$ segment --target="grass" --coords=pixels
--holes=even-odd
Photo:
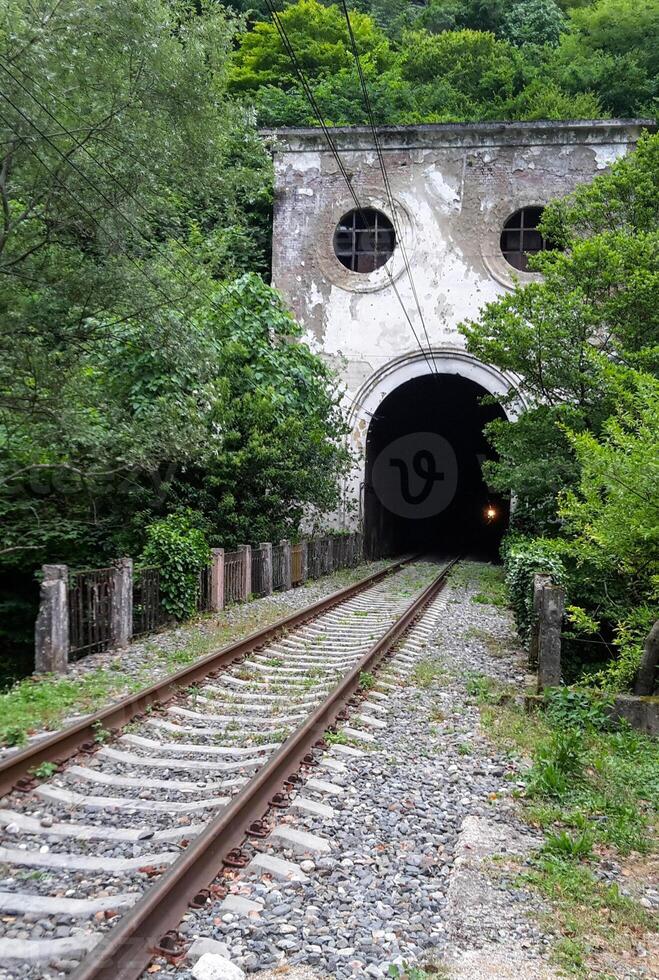
[[[404,962],[400,968],[393,964],[389,966],[388,976],[402,980],[441,980],[450,978],[451,972],[448,967],[438,962],[434,963],[426,963],[422,966],[414,966]]]
[[[470,627],[464,634],[465,640],[475,639],[485,646],[489,655],[495,658],[501,658],[512,655],[513,648],[508,640],[498,636],[485,629],[474,627]]]
[[[464,561],[453,567],[449,575],[449,584],[475,591],[471,598],[472,603],[487,604],[502,607],[507,606],[507,598],[504,579],[504,567],[490,564]]]
[[[614,956],[632,950],[640,935],[653,927],[651,916],[637,901],[621,893],[617,886],[597,878],[597,862],[604,857],[619,860],[633,852],[646,854],[655,848],[654,826],[659,802],[659,744],[627,727],[612,727],[604,703],[583,691],[563,688],[549,694],[543,711],[528,714],[513,704],[480,699],[483,730],[510,756],[529,759],[533,764],[526,770],[522,808],[528,822],[546,833],[545,842],[520,878],[550,902],[553,910],[545,925],[555,934],[554,957],[562,969],[575,976],[591,977],[591,957],[602,950]]]
[[[154,673],[165,676],[174,672],[294,611],[296,607],[256,602],[232,608],[232,618],[240,611],[240,620],[231,622],[221,614],[212,625],[207,615],[203,617],[204,632],[194,634],[200,624],[190,623],[182,646],[174,651],[163,649],[157,634],[144,644],[144,661],[141,670],[131,677],[124,670],[119,656],[106,667],[91,670],[76,677],[62,677],[51,675],[24,678],[0,696],[0,746],[20,746],[26,743],[29,735],[39,731],[57,729],[71,715],[92,713],[123,696],[135,693],[153,683]],[[332,591],[357,581],[367,574],[386,566],[387,561],[360,565],[308,583],[304,587],[312,588],[320,581],[327,583]]]
[[[500,704],[506,701],[511,700],[514,692],[509,688],[488,675],[476,673],[471,673],[467,675],[465,687],[467,694],[475,700],[477,704],[481,706],[489,704]]]
[[[369,690],[375,687],[376,679],[374,675],[370,672],[362,671],[359,676],[359,683],[361,688],[365,690]]]
[[[553,949],[554,961],[573,976],[591,977],[588,959],[592,952],[603,948],[615,954],[631,950],[642,934],[656,927],[651,914],[631,898],[623,895],[615,883],[605,883],[597,879],[590,867],[574,859],[549,854],[535,858],[531,869],[520,875],[522,882],[535,888],[552,905],[552,912],[545,924],[560,936]]]
[[[53,775],[58,769],[58,765],[55,763],[46,761],[30,770],[30,773],[38,779],[46,779]]]
[[[338,730],[335,732],[326,732],[323,737],[328,745],[341,744],[348,744],[348,736],[342,730]]]
[[[411,675],[410,683],[417,687],[426,688],[431,687],[438,680],[447,676],[448,672],[447,668],[443,661],[438,658],[423,658],[415,664],[414,669]]]

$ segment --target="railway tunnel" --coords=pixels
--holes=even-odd
[[[364,492],[364,529],[366,550],[370,557],[381,557],[415,550],[462,554],[485,558],[497,558],[499,544],[508,524],[509,506],[507,501],[488,490],[482,474],[482,463],[495,455],[484,434],[484,426],[491,420],[505,417],[500,406],[482,401],[488,392],[476,382],[459,375],[428,373],[404,382],[386,396],[371,419],[367,435]]]

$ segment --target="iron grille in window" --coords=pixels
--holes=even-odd
[[[395,232],[391,221],[382,213],[373,208],[349,211],[340,221],[334,233],[334,250],[339,261],[349,270],[360,273],[369,273],[384,265],[393,253],[395,245]]]
[[[528,270],[528,256],[539,252],[549,247],[547,242],[543,237],[538,228],[544,210],[540,207],[526,207],[517,211],[507,219],[502,232],[500,242],[502,253],[509,264],[518,270]]]

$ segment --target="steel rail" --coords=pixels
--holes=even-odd
[[[177,927],[194,896],[217,876],[227,853],[244,839],[246,828],[268,811],[271,798],[283,788],[285,780],[299,765],[318,739],[325,733],[361,686],[361,674],[375,668],[440,591],[445,583],[448,572],[459,558],[455,558],[446,565],[435,579],[416,597],[399,618],[339,683],[225,809],[217,815],[120,921],[116,927],[92,950],[71,976],[71,980],[137,980],[153,958],[155,946],[166,932]]]
[[[62,763],[83,748],[89,748],[94,744],[98,729],[114,732],[140,716],[149,707],[164,703],[178,695],[181,690],[207,677],[276,638],[280,633],[288,631],[312,619],[384,579],[419,557],[415,554],[396,561],[386,567],[295,612],[249,635],[210,654],[151,685],[143,690],[114,702],[80,721],[38,741],[0,762],[0,797],[6,795],[22,780],[29,779],[32,771],[44,762]]]

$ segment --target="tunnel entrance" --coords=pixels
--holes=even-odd
[[[488,491],[481,472],[482,461],[495,456],[483,433],[484,424],[494,419],[506,417],[499,406],[481,404],[481,397],[489,393],[477,383],[455,374],[428,374],[403,383],[386,397],[371,420],[367,437],[364,500],[365,549],[371,558],[415,550],[430,551],[447,554],[459,553],[480,558],[496,558],[501,538],[508,525],[509,507],[507,501]]]

